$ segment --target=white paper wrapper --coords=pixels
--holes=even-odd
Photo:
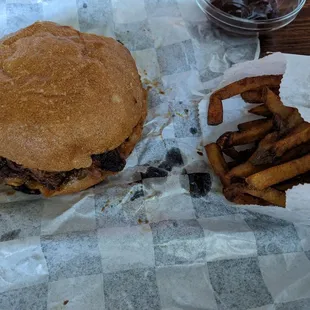
[[[280,94],[282,100],[285,105],[292,106],[298,108],[305,121],[310,122],[310,94],[309,90],[310,80],[310,72],[305,68],[309,68],[310,62],[310,57],[306,56],[296,55],[292,55],[286,54],[285,56],[287,61],[285,74],[281,84]]]
[[[285,105],[298,108],[305,121],[309,121],[310,111],[310,94],[308,86],[310,81],[310,73],[305,69],[310,63],[310,57],[295,55],[290,55],[279,53],[275,53],[260,59],[236,65],[226,71],[223,76],[222,80],[216,88],[218,89],[246,77],[275,74],[284,74],[280,89],[280,95],[281,99]],[[199,117],[202,129],[203,139],[203,145],[213,142],[222,134],[227,131],[237,131],[237,125],[244,122],[261,118],[247,112],[252,106],[248,104],[239,96],[234,97],[223,101],[224,114],[223,123],[217,126],[208,126],[207,121],[207,115],[210,93],[199,103]],[[287,192],[287,206],[285,212],[280,208],[269,208],[273,210],[266,211],[266,208],[255,208],[255,210],[265,212],[283,218],[291,218],[291,212],[296,214],[295,218],[304,219],[310,219],[309,198],[308,192],[310,185],[306,184],[307,185],[297,186]]]
[[[224,33],[211,25],[193,0],[8,0],[0,2],[0,35],[5,35],[38,20],[49,20],[72,26],[82,31],[111,36],[123,42],[131,51],[145,86],[149,88],[149,109],[143,137],[128,160],[124,171],[92,189],[74,195],[45,199],[12,192],[8,187],[0,189],[0,310],[49,309],[98,310],[131,309],[171,310],[182,309],[258,309],[262,310],[287,309],[310,309],[310,262],[307,257],[310,246],[310,228],[297,212],[283,213],[285,221],[274,218],[272,212],[279,216],[277,208],[254,208],[249,211],[235,207],[224,199],[202,153],[201,136],[205,126],[200,126],[198,119],[198,101],[211,89],[217,86],[221,76],[231,65],[258,58],[259,46],[257,38],[243,38]],[[268,210],[271,216],[263,215],[261,210]]]

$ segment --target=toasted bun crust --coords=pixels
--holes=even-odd
[[[49,22],[38,22],[2,40],[0,47],[0,155],[26,167],[49,171],[67,171],[91,166],[91,154],[100,154],[118,147],[132,132],[134,128],[145,113],[146,101],[145,95],[135,63],[128,50],[114,39],[79,32],[73,28]],[[95,180],[91,180],[86,184],[91,184]]]

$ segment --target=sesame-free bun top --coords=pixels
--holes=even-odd
[[[91,154],[100,154],[118,147],[131,133],[145,112],[145,95],[135,63],[129,51],[114,39],[80,32],[68,26],[61,26],[51,22],[38,22],[0,41],[0,155],[26,167],[49,171],[67,171],[91,166]]]

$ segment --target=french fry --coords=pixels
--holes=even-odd
[[[231,180],[233,178],[245,178],[251,175],[266,169],[268,167],[265,165],[255,166],[248,161],[246,162],[241,164],[231,169],[226,175],[227,178]]]
[[[302,123],[291,130],[289,134],[286,136],[290,136],[301,132],[305,130],[310,127],[310,123],[306,122],[304,122]]]
[[[302,144],[284,153],[281,157],[274,161],[274,164],[277,165],[303,156],[310,152],[310,143],[305,143],[307,144]]]
[[[269,111],[273,113],[275,121],[279,129],[281,135],[285,134],[291,129],[299,125],[304,122],[304,121],[300,114],[296,108],[288,107],[283,104],[278,96],[269,89],[266,86],[263,90],[263,95],[265,104],[269,110]]]
[[[265,104],[262,104],[250,109],[249,111],[248,109],[248,112],[256,115],[267,117],[271,117],[272,115],[272,114]]]
[[[262,147],[266,147],[264,146],[269,145],[275,142],[276,140],[277,142],[278,136],[278,132],[274,131],[275,132],[272,132],[266,135],[259,143],[259,144],[258,148]]]
[[[226,148],[222,149],[222,152],[227,156],[237,161],[238,159],[240,162],[240,156],[238,151],[233,147],[228,147],[230,148]]]
[[[275,93],[278,97],[280,94],[280,85],[277,87],[269,87],[273,93]]]
[[[223,194],[229,200],[238,204],[275,205],[285,207],[286,201],[285,191],[299,184],[310,183],[310,123],[305,122],[297,109],[283,104],[279,96],[280,83],[283,76],[263,76],[244,79],[226,86],[214,92],[210,97],[208,116],[208,125],[219,125],[223,120],[223,108],[222,101],[236,95],[240,94],[244,101],[251,103],[263,103],[248,110],[248,112],[265,118],[239,124],[237,132],[227,132],[221,135],[216,142],[205,147],[211,164],[215,172],[220,178],[223,185]],[[234,147],[247,144],[254,144],[251,148],[241,151]],[[224,159],[223,153],[234,160],[226,164]]]
[[[254,189],[247,186],[243,184],[233,184],[223,190],[223,192],[225,196],[228,200],[233,201],[235,197],[240,197],[240,194],[246,194],[255,197],[259,198],[269,203],[269,205],[275,205],[283,207],[285,207],[286,197],[285,193],[277,190],[273,188],[267,188],[263,190]]]
[[[307,128],[300,132],[295,133],[277,141],[273,144],[270,143],[262,147],[259,147],[257,151],[253,154],[249,160],[252,164],[257,165],[272,163],[275,159],[279,158],[286,152],[302,144],[310,142],[310,125]]]
[[[230,147],[222,150],[223,153],[233,159],[238,163],[247,161],[254,152],[256,148],[252,147],[254,148],[246,149],[241,151],[237,151],[234,147]]]
[[[282,139],[276,142],[275,146],[274,144],[274,149],[277,157],[279,157],[285,153],[287,151],[295,147],[304,143],[308,143],[310,140],[310,126],[304,130],[300,132],[290,136]]]
[[[243,194],[245,193],[238,192],[232,195],[230,192],[226,193],[224,189],[223,193],[226,199],[237,204],[246,205],[257,205],[266,206],[271,204],[267,202],[260,198],[255,197],[248,194]]]
[[[266,169],[270,167],[270,164],[266,164],[254,165],[251,163],[258,154],[254,152],[253,154],[247,162],[243,164],[238,167],[238,166],[233,169],[228,173],[229,177],[247,177],[258,172]],[[303,144],[295,148],[288,151],[284,155],[272,162],[276,165],[278,165],[292,160],[305,155],[310,152],[310,144]],[[276,132],[268,135],[260,142],[258,150],[255,152],[259,151],[259,147],[271,146],[276,140],[277,134]]]
[[[239,194],[238,196],[234,196],[233,199],[228,199],[227,197],[225,198],[237,204],[246,205],[258,205],[265,206],[272,205],[262,199],[246,194]]]
[[[282,79],[282,75],[265,75],[261,76],[253,77],[248,77],[235,82],[228,85],[212,93],[222,100],[230,98],[237,95],[245,92],[246,91],[255,89],[266,86],[271,87],[276,87],[280,85]]]
[[[293,178],[298,175],[303,174],[310,171],[310,153],[302,157],[277,166],[271,167],[265,170],[261,171],[246,178],[246,181],[249,185],[261,190],[268,187]]]
[[[242,99],[246,102],[248,103],[252,103],[256,104],[259,103],[263,103],[265,98],[264,99],[263,92],[263,88],[257,88],[259,89],[250,90],[245,92],[241,94]],[[279,87],[275,87],[270,89],[273,91],[276,95],[279,95]]]
[[[250,162],[254,165],[256,165],[256,159],[259,158],[260,158],[260,154],[264,152],[262,151],[268,149],[272,146],[272,144],[278,140],[278,132],[275,131],[268,134],[260,141],[257,149],[252,155],[249,159],[249,163]]]
[[[278,128],[279,132],[279,135],[284,136],[291,132],[293,128],[297,128],[300,125],[304,123],[302,118],[298,110],[294,108],[290,108],[292,109],[290,116],[285,119],[281,118],[280,115],[276,114],[275,114],[273,120],[274,118],[275,127]]]
[[[302,184],[310,183],[310,174],[308,171],[308,173],[300,175],[297,176],[293,178],[275,185],[272,187],[278,190],[285,191],[294,187],[295,186]]]
[[[224,100],[250,90],[256,89],[260,87],[267,86],[273,87],[279,86],[283,75],[264,75],[266,76],[252,77],[245,78],[241,80],[228,85],[214,92],[210,97],[209,107],[208,112],[208,125],[217,125],[223,122],[223,111],[222,100]]]
[[[243,145],[251,143],[257,141],[261,139],[271,130],[272,130],[273,125],[273,121],[272,120],[268,120],[267,122],[258,126],[250,128],[249,130],[237,132],[228,132],[224,134],[217,140],[217,144],[223,149],[228,148],[232,146]]]
[[[211,95],[209,103],[208,112],[208,125],[217,125],[222,123],[223,121],[223,109],[222,100],[219,98],[215,96]]]
[[[281,207],[285,207],[286,201],[286,195],[285,193],[272,188],[265,188],[267,189],[260,191],[255,189],[251,189],[249,187],[246,192],[250,195],[260,198],[273,205],[279,206]]]
[[[280,116],[282,119],[286,119],[292,112],[292,108],[285,106],[284,105],[278,96],[274,93],[267,87],[265,87],[262,92],[262,95],[264,99],[264,102],[267,107],[269,111]]]
[[[262,89],[260,88],[258,89],[250,90],[242,93],[241,96],[244,101],[248,103],[255,103],[253,104],[259,103],[263,103]]]
[[[226,178],[225,176],[228,170],[228,167],[220,148],[216,143],[212,143],[207,145],[206,144],[205,148],[209,161],[215,173],[215,174],[219,176],[223,185],[225,186],[229,185],[229,183]]]
[[[249,159],[247,162],[241,164],[241,165],[237,166],[231,170],[230,170],[226,176],[228,179],[237,178],[245,178],[251,175],[266,169],[271,165],[262,165],[256,166],[251,163]],[[258,149],[276,141],[278,134],[277,132],[273,132],[268,134],[260,141]],[[250,158],[250,159],[254,156],[256,152],[254,152]]]
[[[282,182],[278,184],[273,186],[273,188],[275,188],[277,190],[285,192],[286,190],[291,189],[295,186],[300,185],[298,184],[302,184],[297,180],[295,180],[290,182],[288,181]]]
[[[231,162],[227,162],[227,165],[229,170],[232,169],[240,164],[239,162],[235,161],[229,161]]]
[[[251,129],[251,128],[259,126],[265,124],[270,120],[266,119],[257,119],[259,120],[255,120],[247,122],[242,123],[237,126],[239,131],[245,131]]]
[[[251,148],[239,151],[239,153],[240,161],[244,162],[248,160],[254,153],[256,150],[256,146],[252,147]]]

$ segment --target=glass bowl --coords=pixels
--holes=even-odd
[[[293,21],[306,2],[306,0],[278,0],[279,17],[271,19],[265,20],[254,20],[237,17],[233,15],[226,13],[218,8],[211,4],[212,0],[196,0],[197,4],[210,20],[218,26],[228,31],[239,34],[246,35],[254,35],[258,33],[264,33],[276,30],[281,28],[287,25]]]

